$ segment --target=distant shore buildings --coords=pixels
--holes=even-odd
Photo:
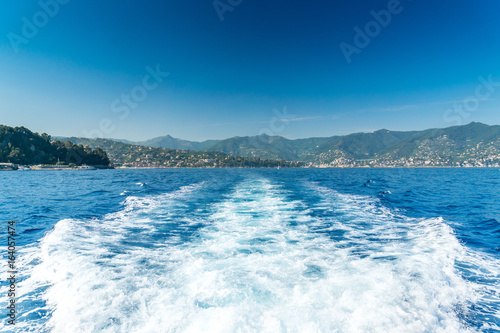
[[[84,165],[78,166],[61,164],[51,165],[33,165],[31,166],[19,165],[12,163],[0,163],[0,171],[12,171],[19,170],[23,171],[28,170],[40,170],[44,171],[57,170],[94,170],[107,168],[108,169],[112,167],[106,166],[92,166]]]

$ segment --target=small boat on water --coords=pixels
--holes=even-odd
[[[11,163],[0,163],[0,171],[8,171],[17,170],[17,166],[15,164]]]
[[[80,167],[79,165],[77,169],[80,170],[96,170],[96,168],[91,166],[85,165],[81,165]]]

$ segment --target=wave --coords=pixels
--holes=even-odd
[[[488,291],[470,277],[497,278],[499,265],[479,255],[472,259],[468,249],[461,245],[443,219],[412,219],[386,208],[376,198],[347,195],[312,184],[308,188],[319,195],[320,201],[315,203],[290,199],[289,191],[265,178],[249,178],[235,185],[234,190],[213,203],[200,207],[189,203],[206,187],[204,183],[191,185],[167,194],[144,197],[128,196],[124,202],[124,208],[99,220],[61,220],[38,246],[25,251],[21,264],[29,278],[21,282],[19,289],[24,291],[21,302],[34,304],[19,328],[24,331],[53,332],[345,332],[372,331],[395,332],[464,332],[495,329],[495,321],[483,318],[484,326],[474,328],[467,324],[473,314],[494,317],[499,315],[492,303],[485,303],[485,296],[497,301],[498,290],[493,283]],[[483,306],[483,310],[471,309],[471,305]]]
[[[27,278],[19,282],[19,307],[32,310],[23,311],[16,326],[16,332],[92,332],[101,331],[115,332],[120,316],[125,315],[137,305],[130,305],[129,294],[141,280],[141,269],[146,277],[149,273],[148,264],[154,260],[154,235],[160,225],[173,223],[171,216],[175,215],[176,210],[182,210],[187,200],[204,186],[204,182],[182,187],[178,190],[158,196],[134,197],[127,197],[124,203],[124,208],[119,212],[108,214],[101,220],[62,220],[57,223],[52,231],[43,237],[39,244],[21,250],[18,263],[19,269]]]
[[[344,194],[313,184],[308,184],[321,194],[323,208],[329,210],[328,217],[323,224],[330,224],[332,229],[344,229],[343,238],[337,243],[349,257],[368,266],[383,267],[391,272],[391,280],[398,276],[397,285],[390,289],[392,294],[399,290],[398,299],[402,300],[408,312],[414,314],[416,320],[421,315],[431,319],[425,331],[437,331],[438,326],[443,331],[479,330],[488,332],[500,329],[500,261],[487,254],[478,252],[465,246],[458,241],[453,230],[442,217],[427,219],[416,219],[407,217],[396,211],[392,211],[382,205],[380,200],[370,197]]]

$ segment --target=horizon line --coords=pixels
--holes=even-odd
[[[474,123],[489,126],[500,126],[500,124],[487,124],[483,122],[473,121],[462,125],[456,125],[445,127],[437,127],[420,129],[404,130],[393,130],[385,128],[369,131],[352,132],[347,134],[342,134],[327,136],[316,136],[296,138],[290,138],[279,135],[268,135],[264,133],[255,135],[237,136],[239,135],[218,139],[207,139],[200,141],[174,137],[168,134],[138,141],[120,138],[102,137],[91,137],[75,136],[49,135],[53,138],[68,138],[87,139],[94,140],[98,139],[114,141],[128,141],[137,144],[152,140],[169,136],[173,139],[197,143],[202,143],[208,141],[222,141],[235,138],[247,138],[265,136],[274,138],[278,137],[293,141],[296,140],[300,140],[316,138],[327,138],[347,136],[357,134],[371,134],[379,131],[400,132],[413,132],[430,130],[443,129],[466,126],[470,125]],[[13,127],[25,127],[23,126],[10,126]]]

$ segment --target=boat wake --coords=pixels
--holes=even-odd
[[[321,198],[314,203],[291,199],[287,189],[264,178],[249,178],[236,185],[232,192],[202,208],[189,204],[199,193],[207,190],[204,183],[191,185],[164,195],[144,197],[126,197],[124,209],[98,220],[63,220],[33,248],[25,250],[21,264],[29,277],[19,285],[24,294],[19,301],[30,311],[24,311],[19,326],[22,331],[53,332],[391,332],[463,332],[494,329],[498,311],[490,301],[498,301],[498,289],[482,289],[479,277],[498,277],[498,266],[488,258],[472,256],[457,240],[451,228],[441,219],[412,219],[388,210],[375,198],[347,195],[310,183],[303,188]],[[466,324],[474,316],[482,316],[483,326],[473,327]],[[482,309],[471,314],[471,304]]]

